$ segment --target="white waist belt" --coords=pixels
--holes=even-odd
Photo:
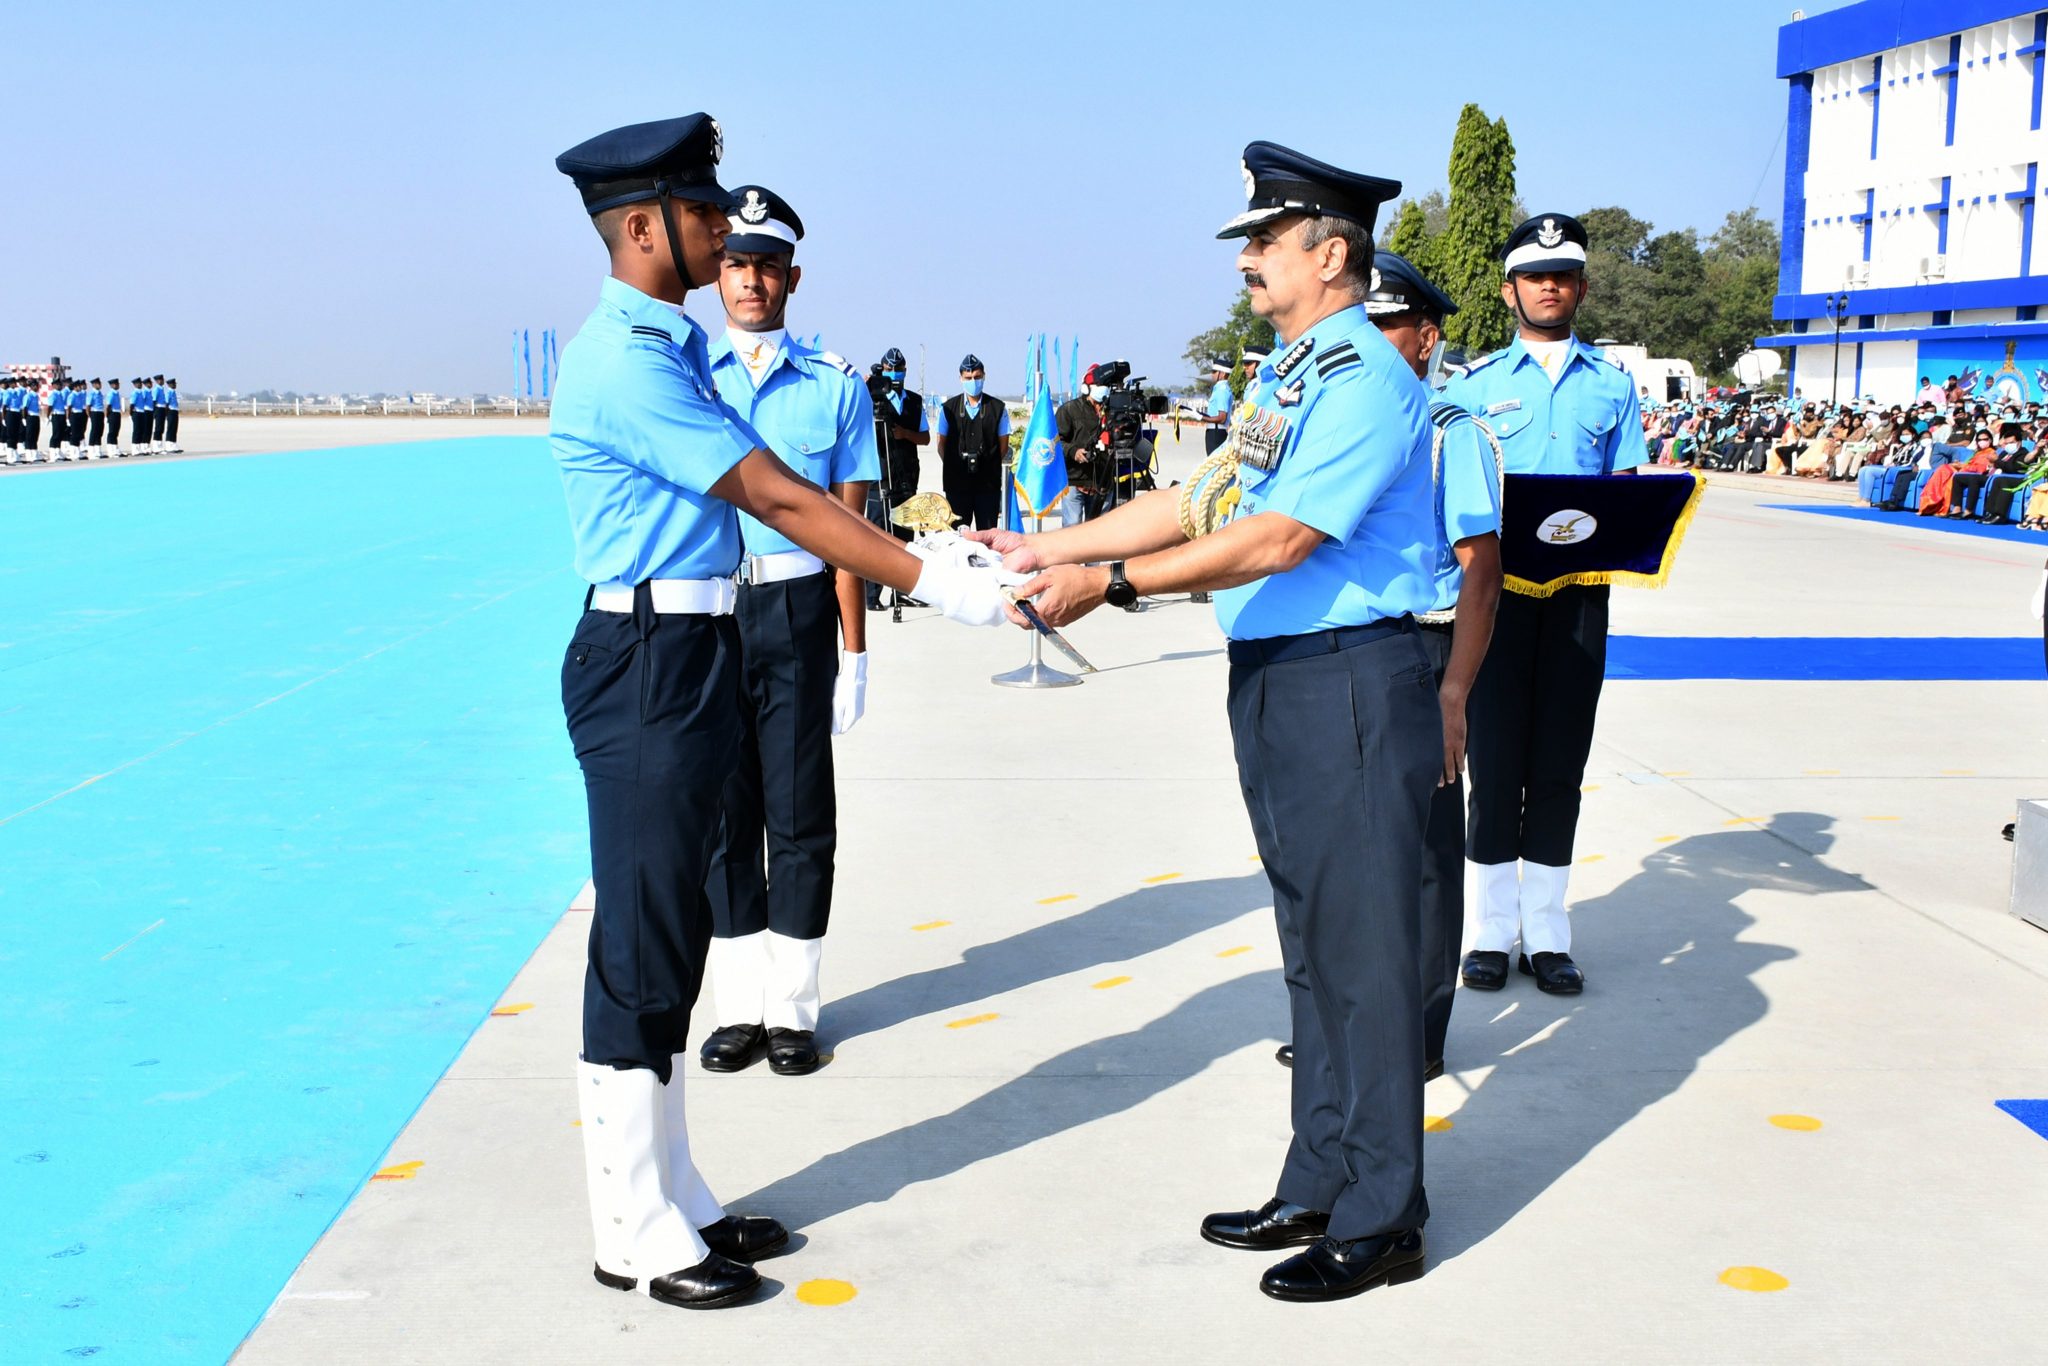
[[[672,615],[688,614],[729,615],[734,611],[736,584],[731,578],[689,580],[652,580],[648,582],[654,610],[657,614]],[[593,610],[623,613],[633,612],[635,589],[628,587],[608,586],[594,589],[590,605]]]
[[[799,578],[823,572],[826,566],[820,558],[807,551],[799,549],[762,556],[745,556],[740,573],[741,582],[756,585],[770,584]]]

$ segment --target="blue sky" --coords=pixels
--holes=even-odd
[[[1160,381],[1179,382],[1185,339],[1216,321],[1234,293],[1233,251],[1212,232],[1241,207],[1240,148],[1261,136],[1422,191],[1442,185],[1457,111],[1469,99],[1510,123],[1523,195],[1534,210],[1620,203],[1661,227],[1711,228],[1753,198],[1774,219],[1782,199],[1783,88],[1771,73],[1784,1],[1730,0],[1711,9],[1631,3],[1268,6],[1252,4],[825,5],[414,3],[136,5],[119,0],[90,8],[21,6],[0,37],[16,140],[0,231],[0,359],[64,358],[87,373],[176,372],[189,393],[234,389],[502,391],[510,385],[509,331],[555,326],[566,340],[589,310],[605,261],[553,155],[614,124],[708,109],[726,130],[726,181],[770,184],[794,204],[809,229],[790,322],[863,365],[890,344],[926,354],[931,386],[947,385],[964,350],[981,354],[996,391],[1017,389],[1028,332],[1079,333],[1089,360],[1122,354]],[[715,297],[698,294],[692,314],[717,322]]]

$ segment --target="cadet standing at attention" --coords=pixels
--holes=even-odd
[[[1211,589],[1230,652],[1228,711],[1241,785],[1273,894],[1294,1026],[1293,1137],[1273,1198],[1259,1209],[1208,1216],[1200,1232],[1210,1243],[1265,1252],[1308,1246],[1265,1271],[1260,1289],[1278,1300],[1326,1301],[1421,1275],[1424,1261],[1422,1024],[1418,908],[1427,809],[1444,763],[1438,695],[1413,614],[1431,606],[1436,553],[1427,391],[1366,316],[1377,206],[1399,194],[1399,183],[1347,172],[1265,141],[1244,149],[1247,209],[1217,234],[1250,239],[1238,259],[1254,309],[1283,339],[1232,423],[1238,500],[1221,528],[1183,507],[1183,489],[1148,493],[1093,521],[1036,536],[976,532],[1018,571],[1045,570],[1022,588],[1053,625],[1146,595]]]
[[[88,395],[88,446],[94,458],[103,458],[105,454],[105,435],[106,395],[101,377],[94,377],[91,382],[91,389]]]
[[[153,412],[153,391],[147,379],[139,376],[134,378],[131,402],[132,432],[132,443],[137,457],[149,455],[151,448]]]
[[[1603,585],[1568,585],[1541,599],[1509,591],[1501,596],[1493,641],[1472,693],[1469,751],[1472,780],[1468,856],[1476,866],[1479,923],[1460,973],[1467,987],[1498,991],[1507,981],[1509,953],[1520,939],[1519,969],[1548,994],[1579,994],[1585,975],[1573,960],[1565,900],[1583,782],[1604,675],[1610,589]],[[1445,397],[1485,421],[1499,435],[1507,473],[1588,476],[1630,473],[1647,459],[1636,386],[1620,365],[1576,339],[1572,322],[1586,294],[1586,231],[1568,215],[1546,213],[1516,226],[1505,245],[1502,297],[1518,321],[1518,335],[1508,348],[1477,360],[1446,387]]]
[[[180,406],[176,378],[161,381],[158,395],[160,444],[165,453],[183,453],[178,443]]]
[[[714,922],[708,962],[716,1027],[701,1047],[702,1066],[715,1071],[739,1071],[764,1055],[778,1075],[805,1075],[821,1065],[815,1035],[820,1007],[819,969],[832,896],[836,845],[836,796],[831,737],[856,723],[864,706],[866,675],[864,585],[856,575],[832,572],[821,559],[750,515],[739,518],[746,557],[735,610],[741,640],[739,757],[725,788],[721,827],[706,886]],[[879,470],[872,399],[856,370],[839,356],[806,348],[788,334],[785,309],[803,274],[792,258],[804,226],[786,200],[761,186],[738,186],[718,284],[727,324],[708,350],[717,391],[786,465],[859,514]]]
[[[1231,363],[1221,358],[1213,358],[1209,366],[1213,382],[1204,415],[1207,426],[1204,434],[1205,454],[1213,454],[1223,443],[1228,433],[1230,414],[1236,400],[1230,382]]]
[[[5,445],[7,464],[12,465],[17,464],[19,455],[20,393],[15,379],[9,375],[0,378],[0,445]]]
[[[737,759],[741,643],[732,616],[741,546],[736,507],[838,567],[916,594],[958,621],[998,625],[1005,609],[994,572],[920,560],[841,503],[793,474],[714,391],[704,331],[682,314],[686,292],[716,280],[734,201],[715,179],[723,138],[714,119],[701,114],[614,129],[561,154],[555,165],[573,180],[611,259],[597,308],[564,353],[549,425],[574,534],[576,570],[591,585],[561,668],[564,711],[586,787],[596,905],[591,924],[577,1083],[598,1282],[688,1308],[738,1304],[762,1284],[747,1262],[785,1247],[788,1232],[772,1219],[727,1216],[691,1160],[679,1067],[712,929],[704,888],[723,790]]]
[[[106,403],[107,432],[106,441],[108,449],[115,457],[126,457],[127,451],[121,444],[122,408],[121,381],[115,377],[110,379]]]
[[[51,430],[51,452],[54,460],[67,462],[71,459],[72,443],[71,409],[72,391],[69,382],[58,382],[53,385],[49,408],[49,422]]]

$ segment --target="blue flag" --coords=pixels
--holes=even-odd
[[[1020,517],[1044,517],[1052,514],[1069,490],[1062,449],[1057,437],[1052,396],[1049,391],[1042,391],[1038,396],[1019,448],[1014,479],[1017,511]]]

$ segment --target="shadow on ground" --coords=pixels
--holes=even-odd
[[[959,962],[881,983],[833,1003],[825,1013],[820,1030],[837,1045],[924,1015],[953,1010],[1038,982],[1090,968],[1140,957],[1273,904],[1263,872],[1239,878],[1201,880],[1148,887],[996,942],[969,948]]]
[[[1251,973],[1206,989],[1141,1028],[1075,1047],[951,1111],[837,1151],[733,1204],[733,1208],[770,1209],[794,1228],[816,1224],[860,1206],[885,1201],[913,1185],[943,1178],[974,1164],[1129,1109],[1195,1075],[1219,1059],[1253,1042],[1279,1040],[1285,1030],[1286,994],[1278,970]]]
[[[1639,1113],[1675,1092],[1715,1048],[1762,1019],[1770,1005],[1753,977],[1764,966],[1796,956],[1791,948],[1740,938],[1754,922],[1738,900],[1754,890],[1815,896],[1871,890],[1870,884],[1821,861],[1834,839],[1829,815],[1781,812],[1765,826],[1692,837],[1661,849],[1612,892],[1573,906],[1575,956],[1588,967],[1589,991],[1576,999],[1544,996],[1519,974],[1497,995],[1459,991],[1448,1052],[1453,1069],[1492,1064],[1494,1069],[1457,1114],[1454,1135],[1428,1148],[1432,1252],[1446,1260],[1488,1238]],[[1672,1154],[1674,1176],[1683,1174],[1685,1154]]]

